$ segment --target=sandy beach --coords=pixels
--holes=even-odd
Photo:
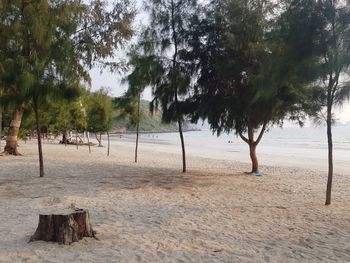
[[[106,148],[93,147],[90,155],[86,146],[78,150],[74,147],[44,142],[46,178],[38,178],[37,144],[33,141],[19,146],[24,157],[0,157],[0,262],[350,262],[350,178],[345,174],[336,174],[334,179],[333,202],[329,207],[324,206],[327,175],[324,171],[309,170],[301,168],[270,166],[262,166],[263,178],[244,174],[251,167],[248,163],[199,157],[193,154],[188,155],[188,174],[182,175],[180,149],[174,153],[174,146],[167,151],[165,145],[140,144],[139,164],[133,164],[133,143],[118,141],[113,142],[110,157],[106,157]],[[72,207],[89,209],[92,224],[100,240],[86,238],[69,246],[65,246],[41,241],[28,243],[38,224],[38,214],[58,211]]]

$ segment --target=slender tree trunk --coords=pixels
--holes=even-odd
[[[183,133],[182,128],[182,124],[181,120],[178,121],[179,129],[179,133],[181,142],[182,152],[182,157],[183,169],[183,173],[186,173],[186,159],[185,146]]]
[[[78,151],[78,130],[76,130],[76,148]]]
[[[34,108],[36,123],[36,128],[38,140],[38,144],[39,160],[39,164],[40,174],[39,172],[40,177],[44,177],[44,164],[43,159],[42,142],[40,124],[40,117],[39,115],[37,103],[34,102]]]
[[[0,106],[0,153],[2,150],[2,109]]]
[[[139,123],[137,123],[136,139],[135,152],[135,163],[137,163],[138,159],[138,151],[139,135]]]
[[[86,130],[87,142],[88,140],[89,153],[91,153],[91,148],[89,136],[89,134]]]
[[[66,130],[63,134],[63,135],[62,139],[64,144],[65,144],[65,148],[67,145],[67,139],[68,141],[67,136]]]
[[[101,133],[99,133],[99,137],[97,133],[95,133],[96,140],[97,140],[99,145],[97,146],[99,147],[103,147],[102,142],[101,136],[102,137]]]
[[[332,105],[328,105],[330,104],[328,102],[327,111],[327,129],[328,149],[328,178],[326,194],[326,200],[325,205],[330,205],[331,203],[331,193],[332,189],[333,173],[333,149],[332,130]]]
[[[24,111],[22,107],[19,107],[14,113],[13,118],[11,122],[9,131],[8,135],[6,139],[6,145],[4,151],[5,154],[16,155],[22,155],[18,152],[17,147],[17,143],[19,130]]]
[[[111,155],[110,154],[110,139],[109,132],[107,131],[108,145],[107,156]]]
[[[140,92],[138,95],[138,104],[137,108],[138,106],[137,112],[138,110],[137,121],[136,137],[135,154],[135,163],[137,163],[138,157],[138,150],[139,136],[139,132],[140,116]]]

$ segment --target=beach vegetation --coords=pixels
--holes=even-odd
[[[51,1],[43,0],[34,2],[22,0],[16,1],[2,1],[0,8],[0,48],[2,97],[13,104],[13,115],[5,148],[7,154],[19,154],[17,150],[17,137],[25,109],[33,110],[35,114],[39,153],[40,177],[44,176],[40,128],[40,107],[48,102],[49,97],[57,98],[56,90],[60,92],[73,86],[79,86],[81,81],[90,83],[89,70],[94,66],[116,70],[122,66],[120,62],[109,62],[108,59],[115,57],[115,51],[121,47],[133,35],[132,24],[135,12],[128,1],[118,2],[111,6],[108,1],[96,0],[85,3],[77,0],[59,1]]]

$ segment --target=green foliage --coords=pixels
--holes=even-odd
[[[152,113],[149,106],[150,102],[149,101],[141,100],[140,107],[141,116],[140,123],[140,131],[155,132],[159,132],[176,131],[178,128],[176,123],[172,122],[168,124],[162,122],[162,116],[161,112],[157,111]],[[116,100],[119,101],[117,105],[113,112],[114,118],[113,117],[112,129],[115,130],[127,129],[129,131],[136,131],[136,122],[131,118],[134,118],[130,116],[130,112],[135,112],[135,107],[130,108],[128,109],[124,106],[120,106],[119,102],[120,102],[120,97]],[[189,127],[185,125],[185,128],[191,128]]]
[[[108,90],[101,88],[100,90],[89,94],[88,99],[87,127],[89,132],[100,133],[107,132],[111,129],[112,121],[112,103],[111,99],[108,95]]]
[[[303,88],[303,78],[297,79],[297,69],[301,62],[290,65],[286,63],[288,53],[285,49],[288,43],[282,39],[281,34],[289,33],[280,29],[277,12],[279,6],[272,1],[261,1],[257,0],[247,1],[239,1],[228,0],[224,1],[216,1],[204,8],[204,16],[193,19],[191,27],[193,31],[191,42],[191,48],[185,55],[189,63],[196,61],[192,66],[192,74],[198,76],[193,97],[189,99],[188,109],[192,116],[192,120],[207,119],[213,131],[218,133],[234,131],[240,133],[246,132],[249,127],[255,130],[268,124],[282,124],[284,119],[289,116],[291,119],[302,120]]]
[[[151,18],[150,26],[145,29],[139,44],[143,52],[143,57],[139,58],[139,63],[144,64],[141,68],[151,64],[150,70],[145,76],[146,83],[152,87],[154,98],[150,107],[153,112],[157,107],[161,109],[163,121],[168,123],[172,121],[182,122],[184,117],[184,112],[182,106],[182,99],[187,96],[190,88],[191,79],[181,58],[180,54],[186,50],[186,40],[188,37],[189,22],[195,11],[196,1],[186,0],[167,0],[165,1],[153,0],[146,4]]]
[[[117,98],[114,99],[115,111],[114,118],[118,121],[122,123],[123,123],[124,127],[131,126],[135,126],[141,121],[144,114],[143,110],[138,111],[138,96],[135,96],[127,93],[125,96]],[[127,120],[126,122],[122,120]]]
[[[56,0],[50,1],[46,0],[34,1],[17,1],[4,0],[0,7],[0,59],[1,63],[0,82],[3,90],[2,101],[15,107],[33,106],[34,108],[45,107],[50,97],[54,98],[63,97],[67,98],[76,96],[74,89],[79,86],[80,80],[90,81],[88,70],[95,65],[108,66],[115,69],[120,63],[108,63],[104,60],[114,57],[116,51],[132,36],[131,24],[135,13],[127,0],[118,2],[111,5],[107,1],[101,0],[90,1],[86,3],[78,0],[70,0],[64,1]]]

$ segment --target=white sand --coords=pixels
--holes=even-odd
[[[46,178],[38,178],[36,145],[31,142],[19,148],[25,157],[0,157],[0,262],[322,262],[350,262],[350,178],[343,175],[335,175],[333,194],[333,204],[329,207],[324,207],[326,173],[293,168],[262,167],[264,177],[255,177],[241,172],[250,169],[248,164],[189,156],[188,161],[189,172],[185,176],[181,172],[181,159],[179,155],[158,150],[160,146],[140,145],[140,164],[133,164],[133,144],[125,142],[117,142],[113,144],[110,157],[106,157],[106,148],[93,147],[93,152],[89,155],[87,147],[81,147],[78,152],[74,146],[65,147],[48,143],[44,145]],[[72,204],[79,208],[89,209],[92,223],[101,241],[87,238],[70,246],[59,245],[55,243],[39,242],[27,243],[36,228],[39,214],[68,208]]]

